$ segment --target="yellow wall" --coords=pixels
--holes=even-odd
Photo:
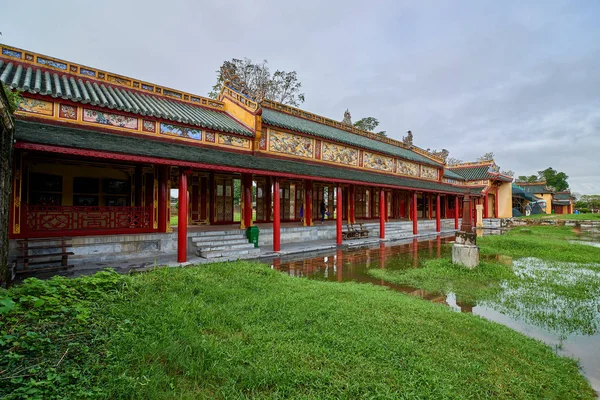
[[[498,218],[508,218],[512,217],[512,182],[502,182],[498,188]]]
[[[249,111],[227,96],[222,96],[224,97],[220,100],[225,103],[227,113],[231,115],[238,120],[244,124],[252,129],[256,129],[256,121],[257,117]]]
[[[29,167],[29,173],[40,173],[52,175],[62,175],[63,179],[63,183],[62,206],[73,206],[73,181],[75,177],[110,178],[110,179],[129,180],[130,176],[127,172],[116,169],[97,166],[77,165],[60,164],[40,162],[32,162]],[[100,204],[103,204],[101,197]]]
[[[552,212],[552,194],[535,194],[535,196],[539,197],[546,201],[546,214],[551,214]]]

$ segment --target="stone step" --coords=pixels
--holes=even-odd
[[[238,229],[237,230],[219,231],[202,231],[194,232],[190,235],[192,238],[201,237],[214,237],[219,236],[217,237],[226,236],[236,236],[245,235],[245,231]]]
[[[222,238],[214,237],[209,238],[211,239],[203,238],[192,238],[192,242],[193,242],[195,246],[204,246],[219,245],[223,245],[228,244],[233,245],[237,244],[248,243],[248,239],[244,237],[236,238],[230,238],[226,237]]]
[[[216,257],[208,259],[206,259],[206,261],[211,263],[218,262],[224,262],[235,261],[243,259],[255,259],[259,258],[260,253],[258,252],[256,253],[242,254],[238,255],[221,257]]]
[[[197,246],[198,250],[201,252],[221,250],[236,250],[251,249],[255,248],[253,243],[249,243],[247,242],[242,244],[226,245],[202,246],[204,247]]]
[[[245,258],[249,258],[250,256],[254,256],[258,257],[260,253],[260,249],[256,248],[251,248],[253,249],[235,250],[231,251],[225,250],[201,251],[199,252],[199,256],[205,258],[209,259],[213,259],[227,257],[237,257],[248,256]]]

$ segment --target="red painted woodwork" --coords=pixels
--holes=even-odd
[[[308,178],[305,182],[305,194],[304,192],[305,197],[303,214],[304,222],[304,226],[313,226],[312,211],[312,201],[313,181]]]
[[[277,179],[273,179],[273,251],[278,252],[280,251],[280,197],[279,182]]]
[[[413,229],[413,233],[414,235],[418,234],[418,228],[417,207],[417,193],[413,191],[412,198],[412,203],[411,207],[412,213]]]
[[[441,231],[441,214],[440,210],[441,206],[441,198],[439,194],[437,194],[436,197],[436,231],[439,232]]]
[[[428,197],[428,219],[432,219],[433,206],[432,195],[430,192],[427,197]]]
[[[498,208],[499,202],[499,197],[498,195],[499,191],[498,187],[496,187],[495,196],[494,195],[495,204],[494,217],[497,218],[498,218],[499,212]]]
[[[188,184],[187,171],[180,167],[179,172],[179,185],[178,190],[179,194],[178,199],[178,233],[177,256],[177,262],[182,263],[187,261],[187,235],[188,213],[188,189],[187,191]]]
[[[448,212],[449,208],[449,196],[445,195],[447,196],[444,196],[444,218],[448,218],[450,217]]]
[[[136,166],[135,168],[135,172],[134,176],[135,176],[134,182],[135,186],[135,206],[140,207],[142,206],[143,200],[143,172],[141,167],[140,166]]]
[[[386,195],[385,191],[381,190],[380,191],[380,199],[379,203],[380,209],[380,219],[379,217],[380,223],[380,239],[384,239],[385,237],[385,222],[386,208],[387,210],[386,203]]]
[[[348,218],[350,223],[355,223],[356,221],[355,209],[356,189],[355,185],[349,185],[349,218]]]
[[[470,197],[467,193],[463,198],[463,206],[462,227],[462,231],[467,232],[471,232],[473,224],[472,223],[472,214],[473,209],[471,205],[471,201]]]
[[[242,174],[243,199],[243,219],[244,227],[247,228],[252,225],[252,174]]]
[[[25,224],[21,226],[22,230],[21,235],[28,237],[46,237],[66,235],[75,236],[94,234],[114,234],[152,232],[152,206],[140,207],[87,206],[42,206],[24,205],[23,212]]]
[[[159,186],[158,203],[158,228],[159,232],[166,232],[167,228],[167,213],[169,201],[169,196],[167,193],[168,167],[163,165],[158,167],[158,182]]]
[[[454,218],[455,225],[455,229],[459,230],[459,196],[455,196]]]
[[[337,190],[336,197],[336,204],[337,202],[336,209],[336,244],[341,246],[342,242],[342,218],[343,220],[342,211],[342,187],[338,185],[336,189]]]
[[[488,212],[489,198],[487,192],[484,197],[483,212],[483,218],[488,218]]]
[[[267,177],[266,182],[266,189],[265,194],[266,198],[265,200],[267,205],[266,208],[265,219],[266,223],[271,221],[272,211],[273,202],[271,201],[273,200],[272,191],[273,183],[271,177]]]

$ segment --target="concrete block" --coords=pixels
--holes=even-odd
[[[461,265],[466,267],[470,269],[475,268],[479,263],[479,249],[477,246],[460,244],[455,243],[452,248],[452,260],[453,264]]]

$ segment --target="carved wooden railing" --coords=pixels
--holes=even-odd
[[[147,207],[73,206],[36,206],[28,205],[24,207],[27,234],[43,234],[49,236],[53,234],[78,235],[105,233],[124,233],[147,232],[152,230],[152,206]]]

